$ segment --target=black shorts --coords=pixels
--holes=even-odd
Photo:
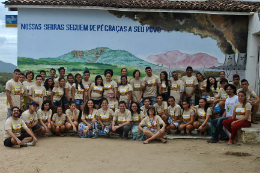
[[[11,141],[12,137],[8,137],[10,138],[6,138],[4,141],[4,145],[7,147],[12,147],[13,145]],[[21,141],[28,136],[18,136],[20,137],[16,137]]]
[[[98,100],[93,100],[94,105],[96,105],[100,106],[101,104],[102,99]]]

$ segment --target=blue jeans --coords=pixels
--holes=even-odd
[[[128,134],[131,129],[131,126],[130,125],[126,125],[124,126],[119,128],[115,131],[112,131],[112,126],[109,127],[110,132],[119,133],[117,134],[124,135],[124,137],[128,137]]]
[[[223,120],[228,119],[227,117],[222,117],[215,119],[211,121],[212,125],[214,126],[215,130],[213,133],[212,138],[214,139],[218,139],[218,137],[221,133],[221,135],[225,135],[226,137],[226,134],[223,130],[223,123],[222,125]]]
[[[12,116],[11,111],[11,109],[10,108],[6,108],[8,109],[7,112],[7,119],[11,117]]]

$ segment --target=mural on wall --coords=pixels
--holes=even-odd
[[[115,76],[120,75],[121,68],[126,67],[128,70],[128,75],[131,75],[135,69],[139,69],[144,77],[144,67],[151,66],[154,72],[158,74],[164,70],[168,72],[177,71],[183,75],[187,66],[192,66],[195,71],[199,71],[207,76],[211,75],[217,76],[219,71],[225,71],[230,80],[233,74],[238,73],[243,78],[246,65],[246,60],[248,21],[247,16],[210,15],[204,14],[150,13],[141,13],[110,11],[97,11],[93,10],[83,11],[71,11],[59,10],[46,12],[46,10],[30,11],[23,11],[19,12],[18,43],[18,66],[22,71],[29,70],[39,71],[43,69],[47,71],[51,68],[65,67],[68,73],[70,72],[74,74],[89,69],[93,77],[98,74],[103,74],[104,70],[108,68],[114,70]],[[34,12],[34,17],[28,17],[31,12]],[[38,16],[44,16],[39,20]],[[54,14],[57,17],[53,19]]]

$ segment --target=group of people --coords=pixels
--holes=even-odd
[[[243,127],[250,127],[251,123],[257,123],[254,119],[259,106],[259,98],[254,91],[248,88],[249,84],[246,79],[241,80],[238,74],[233,75],[233,82],[228,82],[223,71],[219,73],[219,78],[210,76],[205,80],[200,72],[193,76],[193,70],[190,66],[186,68],[186,75],[179,79],[178,73],[174,71],[169,79],[166,71],[161,72],[159,77],[152,73],[151,67],[145,67],[146,76],[141,79],[141,74],[139,70],[134,70],[132,79],[128,76],[126,67],[121,69],[121,75],[114,80],[112,80],[114,70],[108,69],[104,71],[104,80],[101,75],[97,75],[94,81],[90,81],[90,71],[86,70],[82,75],[78,73],[74,76],[70,73],[65,78],[65,67],[58,68],[59,73],[59,77],[55,78],[56,72],[55,68],[50,70],[49,78],[46,78],[46,73],[43,69],[36,77],[34,82],[34,71],[27,71],[25,75],[18,69],[14,70],[13,78],[6,83],[6,90],[8,110],[5,126],[4,145],[10,147],[14,145],[26,146],[33,145],[38,141],[35,135],[40,136],[44,136],[51,131],[54,135],[61,136],[75,134],[82,138],[96,138],[102,135],[109,137],[111,133],[118,133],[120,138],[128,139],[130,133],[132,139],[142,141],[147,144],[154,140],[158,140],[164,143],[168,142],[163,137],[165,133],[171,133],[174,129],[176,134],[182,133],[192,135],[192,131],[196,128],[200,135],[207,134],[214,125],[214,131],[212,137],[208,142],[215,143],[222,139],[229,139],[223,129],[223,125],[231,134],[228,144],[231,144],[237,141],[237,131]],[[198,105],[196,105],[195,93],[198,93],[199,100]]]

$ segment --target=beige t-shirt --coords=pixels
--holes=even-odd
[[[66,120],[66,115],[62,113],[63,114],[59,116],[57,113],[55,113],[52,118],[52,120],[53,120],[55,124],[59,125],[63,124],[61,123]]]
[[[206,116],[208,115],[212,115],[212,111],[211,108],[208,108],[206,113],[205,110],[199,107],[199,105],[195,106],[195,107],[197,111],[198,119],[198,121],[203,122],[206,120]]]
[[[28,95],[32,96],[32,98],[39,102],[39,107],[40,109],[43,102],[43,100],[46,95],[46,90],[44,86],[38,86],[34,85],[34,87],[33,85],[29,91]]]
[[[118,87],[120,85],[121,81],[121,76],[117,76],[116,80]],[[127,80],[128,84],[130,83],[131,79],[131,78],[127,76]]]
[[[111,88],[113,91],[115,90],[113,89],[118,87],[116,82],[112,80],[109,82],[107,82],[106,80],[103,82],[104,86],[104,91],[103,96],[106,98],[108,98],[108,92]]]
[[[28,111],[30,110],[25,110],[27,111],[23,112],[20,118],[26,123],[32,123],[37,120],[38,120],[38,118],[36,112],[33,112],[32,114]]]
[[[17,106],[19,109],[21,105],[21,99],[20,95],[22,90],[22,83],[18,81],[19,82],[16,82],[12,79],[10,80],[6,83],[6,90],[9,90],[10,91],[11,101],[13,105],[13,106]],[[10,108],[10,104],[8,101],[8,108]]]
[[[44,123],[48,121],[48,118],[51,118],[52,114],[52,110],[50,109],[49,111],[45,111],[40,109],[37,111],[37,118],[42,120],[43,122]]]
[[[88,91],[92,82],[93,81],[88,81],[90,80],[86,81],[83,79],[82,78],[82,83],[84,87],[86,100],[88,100]]]
[[[157,84],[161,83],[161,82],[158,76],[154,75],[153,75],[150,77],[146,76],[142,79],[143,83],[143,87],[144,86],[146,81],[147,83],[147,85],[145,89],[144,88],[144,92],[143,97],[156,97],[157,95]]]
[[[176,82],[172,77],[170,80],[171,81],[170,88],[170,96],[173,96],[175,98],[175,102],[178,103],[180,100],[180,96],[181,92],[184,92],[184,85],[183,80],[182,82],[179,78]]]
[[[65,87],[66,88],[68,89],[68,93],[70,100],[72,97],[72,86],[74,83],[72,85],[68,82],[66,82]]]
[[[35,84],[37,83],[33,82],[24,81],[23,83],[23,87],[24,85],[26,89],[25,96],[27,96],[28,96],[28,95],[30,91],[32,86],[37,85]],[[29,104],[31,103],[31,99],[30,99],[27,97],[27,99],[26,103]]]
[[[183,75],[182,80],[184,83],[184,89],[186,92],[186,93],[190,94],[195,86],[198,85],[198,82],[196,77],[195,76],[187,77],[189,76],[184,76]],[[195,98],[195,92],[194,92],[191,98],[193,101]]]
[[[116,110],[113,117],[113,121],[115,121],[117,125],[118,124],[122,124],[128,121],[132,121],[131,112],[128,110],[126,108],[124,113],[119,112],[121,111],[120,110]]]
[[[191,119],[192,118],[190,117],[195,115],[195,112],[191,109],[190,109],[187,111],[184,110],[182,115],[183,121],[184,123],[188,123]]]
[[[204,82],[198,82],[198,88],[200,91],[203,97],[204,96],[209,96],[210,95],[209,91],[208,93],[206,89],[207,85],[207,79],[206,79],[204,80],[202,81]]]
[[[168,89],[169,83],[168,81],[168,85],[167,87],[165,81],[161,81],[161,92],[164,93],[168,92]]]
[[[223,89],[225,88],[220,88],[218,93],[217,96],[218,97],[222,99],[224,99],[228,98],[228,96],[225,90]]]
[[[71,86],[75,88],[75,94],[74,99],[78,99],[83,100],[84,88],[80,88],[82,87],[78,84],[78,88],[76,88],[76,83],[75,83]]]
[[[7,130],[12,130],[12,133],[17,137],[21,136],[21,128],[25,129],[28,128],[24,121],[23,120],[19,118],[16,120],[15,120],[12,117],[8,118],[5,122],[4,128],[5,132],[4,131],[3,141],[8,138],[11,137],[7,132]]]
[[[130,82],[131,87],[132,85],[133,91],[133,101],[136,102],[137,102],[137,101],[139,98],[141,94],[142,88],[142,83],[143,83],[141,79],[137,80],[136,79],[132,79]]]
[[[253,91],[254,90],[248,89],[246,93],[246,96],[247,100],[248,100],[252,101],[250,100],[254,99],[256,98],[254,97],[258,95]],[[238,92],[243,91],[243,89],[241,88],[237,90],[237,93],[240,93]]]
[[[132,121],[134,125],[140,125],[138,124],[142,121],[140,120],[146,116],[144,114],[141,110],[139,115],[137,112],[132,115]]]
[[[106,126],[110,125],[112,121],[114,112],[113,111],[112,109],[108,108],[107,110],[103,110],[101,107],[99,110],[98,108],[97,115],[98,116],[99,116],[102,123]]]
[[[158,114],[162,115],[165,110],[167,110],[167,106],[168,107],[166,100],[165,102],[164,100],[160,106],[158,103],[156,103],[153,105],[155,108],[156,114],[160,115]]]
[[[119,85],[118,90],[118,94],[119,92],[120,97],[119,101],[125,101],[127,103],[129,96],[129,92],[133,91],[132,86],[129,84],[125,85]]]
[[[217,88],[215,90],[214,85],[213,86],[212,84],[210,88],[215,98],[218,94],[219,90],[219,86],[217,84]]]
[[[235,105],[234,109],[236,113],[236,119],[240,119],[244,117],[246,113],[247,109],[248,110],[250,111],[249,117],[247,121],[250,121],[251,123],[251,112],[252,107],[250,103],[247,102],[244,108],[243,105],[239,102],[238,101]]]
[[[53,97],[53,101],[60,101],[63,96],[65,93],[64,92],[64,88],[61,88],[60,86],[58,87],[54,87],[52,91],[53,92],[55,93]]]
[[[233,82],[229,82],[229,84],[231,84],[235,86],[237,91],[239,89],[241,88],[241,84],[240,81],[238,85],[233,84],[235,83]]]
[[[170,117],[174,120],[176,116],[177,117],[178,117],[179,120],[181,118],[179,117],[181,114],[181,107],[177,104],[176,103],[174,107],[170,106],[168,108],[168,113]]]
[[[59,77],[58,77],[54,79],[54,84],[59,84]],[[65,77],[64,76],[65,82],[66,83],[67,82],[67,78]]]
[[[51,100],[51,95],[52,91],[50,87],[47,91],[46,89],[46,100]]]
[[[108,108],[112,109],[115,113],[115,109],[116,111],[118,108],[118,101],[114,101],[114,98],[112,101],[108,100]]]
[[[147,113],[149,106],[146,110],[145,105],[143,105],[140,109],[142,110],[145,116],[148,116],[148,111]]]
[[[100,100],[102,98],[102,94],[104,89],[104,87],[99,85],[100,86],[95,86],[95,85],[94,81],[91,85],[92,90],[91,91],[91,99],[96,100]]]
[[[69,116],[71,120],[72,121],[76,120],[77,122],[77,119],[73,119],[76,117],[73,116],[73,112],[69,109],[67,109],[65,113],[67,117],[68,116]],[[77,109],[75,109],[75,115],[78,116],[79,116],[80,111]],[[68,121],[68,120],[67,119],[67,121]]]
[[[158,132],[160,129],[160,125],[162,125],[164,123],[160,116],[156,115],[155,117],[151,118],[148,117],[150,116],[146,116],[141,122],[140,125],[142,126],[146,126],[149,130],[154,129],[154,133]]]
[[[87,122],[91,122],[94,118],[97,118],[97,110],[96,109],[94,110],[93,111],[90,115],[90,112],[88,115],[83,112],[82,113],[81,119],[85,119]]]

